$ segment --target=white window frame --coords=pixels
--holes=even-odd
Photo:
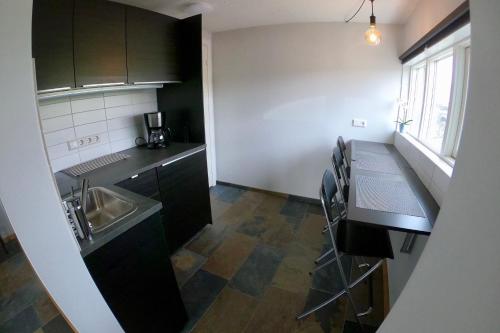
[[[458,150],[464,118],[468,87],[468,79],[470,59],[470,35],[459,41],[445,47],[433,47],[434,50],[428,50],[422,55],[411,61],[403,66],[401,99],[406,100],[410,98],[411,82],[412,71],[425,65],[424,95],[420,112],[420,118],[418,126],[418,135],[407,133],[409,135],[442,159],[453,168]],[[433,62],[450,55],[453,54],[453,68],[451,92],[446,125],[442,146],[440,151],[436,151],[427,145],[421,138],[423,121],[432,104],[432,84],[429,84],[431,67]],[[416,110],[412,110],[413,115]]]

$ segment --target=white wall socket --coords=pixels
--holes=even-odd
[[[68,142],[68,146],[69,150],[74,150],[79,148],[82,147],[95,144],[100,142],[100,136],[98,135],[91,135],[93,136],[89,136],[70,141]]]
[[[367,126],[367,120],[363,119],[353,119],[352,121],[352,125],[353,127],[357,127],[366,128]]]

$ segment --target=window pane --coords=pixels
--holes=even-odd
[[[452,82],[453,68],[453,56],[451,55],[431,63],[430,82],[431,86],[429,92],[430,99],[427,110],[425,113],[421,131],[420,139],[430,148],[436,152],[440,153],[446,128],[449,107]]]
[[[413,120],[410,124],[409,129],[409,133],[416,137],[418,136],[424,98],[425,82],[425,76],[426,66],[418,66],[411,69],[410,84],[410,90],[408,104],[408,109],[407,120]]]

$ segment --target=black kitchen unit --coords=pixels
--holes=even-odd
[[[207,168],[206,152],[204,149],[184,157],[164,164],[126,179],[115,184],[117,186],[138,194],[161,201],[163,206],[162,215],[169,253],[173,253],[192,238],[208,224],[212,223]]]
[[[136,84],[154,82],[164,82],[179,81],[181,76],[180,59],[180,44],[176,41],[180,40],[178,20],[174,18],[149,11],[133,7],[127,7],[126,16],[127,52],[128,82],[131,84]]]
[[[118,83],[127,83],[126,43],[125,14],[125,6],[113,2],[98,0],[75,0],[74,23],[74,50],[76,86],[81,87],[87,85]]]
[[[37,90],[58,89],[67,89],[75,87],[74,67],[73,58],[73,20],[74,0],[37,0],[33,2],[32,43],[32,53],[36,61]]]
[[[122,327],[127,332],[178,332],[182,330],[188,319],[177,285],[176,279],[169,258],[165,254],[167,250],[160,215],[156,213],[85,257],[84,260],[98,288]]]
[[[211,214],[210,198],[208,191],[199,189],[208,189],[208,180],[206,155],[206,151],[205,150],[169,164],[157,168],[159,186],[165,217],[164,225],[169,248],[172,253],[188,241],[202,229],[206,225],[212,223]]]

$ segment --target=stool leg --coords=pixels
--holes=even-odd
[[[333,258],[331,259],[317,267],[312,271],[308,274],[312,275],[315,272],[320,270],[336,261],[337,259],[338,258]],[[339,257],[341,258],[343,255],[344,254],[340,254]]]
[[[337,249],[334,235],[333,231],[331,227],[329,227],[329,232],[332,243],[332,247],[334,251],[337,263],[337,264],[344,288],[345,291],[347,295],[352,308],[355,314],[356,320],[360,326],[362,332],[364,332],[364,328],[358,316],[357,315],[358,311],[351,293],[349,284],[346,277],[339,254]]]
[[[330,249],[327,251],[315,260],[315,264],[317,264],[326,257],[333,252],[333,249]]]

